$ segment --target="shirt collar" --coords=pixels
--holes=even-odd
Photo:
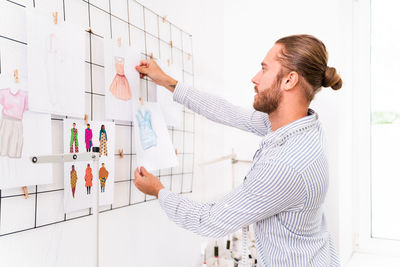
[[[284,143],[289,137],[303,132],[311,128],[315,127],[318,121],[318,115],[313,109],[308,109],[308,115],[290,123],[274,131],[272,131],[265,136],[262,141],[262,145],[269,142],[280,144]]]

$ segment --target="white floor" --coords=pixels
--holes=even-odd
[[[394,257],[378,255],[369,254],[357,253],[353,255],[350,261],[345,267],[399,267],[400,265],[400,251],[399,253],[399,257]]]

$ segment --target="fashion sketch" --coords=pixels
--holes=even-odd
[[[107,169],[105,168],[104,163],[102,163],[102,166],[99,170],[99,177],[101,188],[101,192],[105,192],[106,181],[108,177],[109,173]]]
[[[117,98],[121,100],[128,100],[132,97],[129,83],[127,78],[125,75],[124,69],[125,59],[122,57],[116,57],[114,58],[115,64],[116,74],[110,86],[110,90],[113,95]]]
[[[153,129],[151,119],[151,115],[150,111],[146,110],[144,116],[140,109],[138,109],[136,116],[139,125],[140,140],[143,150],[146,150],[157,145],[157,136],[154,130]]]
[[[7,156],[11,158],[21,158],[22,154],[23,142],[23,126],[22,121],[24,112],[28,109],[28,93],[24,91],[19,90],[14,94],[8,89],[2,89],[0,92],[0,103],[3,107],[2,113],[2,117],[0,120],[0,156]]]
[[[78,129],[76,127],[76,123],[73,123],[73,128],[71,128],[70,148],[70,153],[74,153],[73,145],[75,145],[75,153],[78,153],[79,151],[78,133]]]
[[[87,128],[85,130],[85,137],[86,151],[89,152],[90,152],[93,145],[92,140],[93,135],[92,133],[92,129],[90,129],[90,124],[87,124]]]
[[[107,140],[108,142],[107,134],[105,129],[105,125],[102,125],[101,128],[99,135],[100,146],[99,157],[101,157],[103,153],[106,156],[108,156],[107,147]]]
[[[72,167],[70,174],[70,180],[72,193],[73,199],[74,197],[76,188],[77,180],[78,180],[77,173],[75,169],[75,167],[73,164]]]
[[[87,167],[85,173],[85,186],[87,190],[87,194],[91,194],[91,190],[93,177],[92,170],[90,164],[87,164]]]

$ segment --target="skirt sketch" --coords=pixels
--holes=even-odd
[[[131,99],[132,95],[131,94],[129,83],[124,73],[124,58],[119,57],[115,57],[115,62],[116,74],[110,86],[110,90],[113,95],[117,98],[121,100],[127,100]]]
[[[3,117],[0,121],[0,156],[7,156],[11,158],[21,158],[22,154],[23,142],[23,129],[22,120],[5,116],[4,114]]]

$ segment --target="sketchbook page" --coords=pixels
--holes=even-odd
[[[99,205],[103,205],[112,204],[114,199],[114,192],[115,170],[115,123],[107,121],[90,121],[90,127],[93,132],[93,142],[94,146],[100,148],[99,159],[99,179],[95,182],[100,182],[100,186]],[[102,128],[102,125],[104,125],[104,131],[100,132]]]
[[[85,87],[85,30],[58,19],[58,23],[54,24],[51,12],[41,12],[31,9],[27,10],[28,70],[28,77],[30,110],[34,111],[76,117],[82,117],[85,111],[84,95]]]
[[[139,103],[135,104],[134,115],[134,126],[135,142],[137,154],[137,167],[142,166],[151,171],[172,167],[178,164],[177,158],[165,123],[163,117],[159,104],[150,102],[144,102],[143,105]]]
[[[120,48],[117,40],[105,39],[104,42],[104,60],[105,82],[105,113],[106,119],[110,119],[128,121],[132,121],[132,117],[133,99],[137,99],[140,91],[140,81],[139,74],[134,67],[140,64],[141,56],[134,48],[121,44]]]
[[[78,161],[74,162],[64,162],[64,209],[65,213],[93,207],[95,203],[95,193],[96,171],[92,161]],[[77,153],[86,152],[85,139],[85,129],[87,128],[82,120],[65,119],[63,128],[64,144],[64,153],[79,154]]]
[[[178,103],[173,101],[173,94],[168,90],[162,86],[157,86],[156,90],[157,92],[157,101],[159,104],[167,126],[171,126],[176,127],[182,129],[183,127],[183,109],[182,105]],[[168,75],[172,77],[176,77],[179,72],[173,65],[168,66],[162,59],[157,62],[162,70]]]
[[[26,111],[22,120],[23,130],[23,142],[22,157],[18,159],[14,159],[4,156],[0,156],[0,168],[2,172],[0,176],[0,189],[13,188],[23,186],[49,184],[53,183],[52,164],[33,164],[30,158],[31,156],[44,155],[50,155],[52,151],[51,119],[49,114],[44,114]]]

